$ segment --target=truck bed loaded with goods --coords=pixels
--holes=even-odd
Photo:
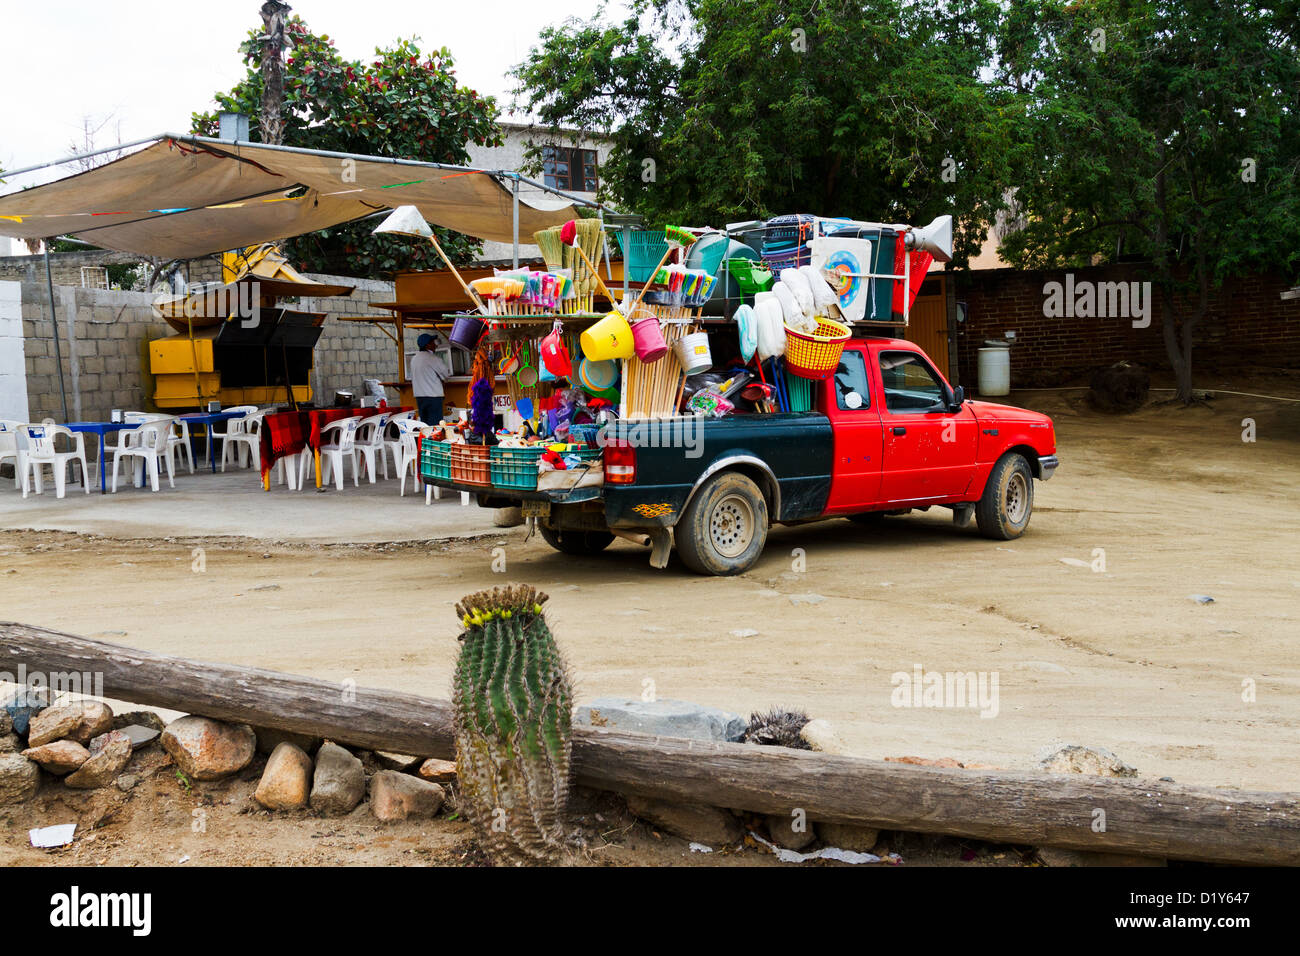
[[[421,441],[420,477],[436,486],[475,493],[486,508],[521,504],[526,518],[554,548],[568,554],[596,554],[618,537],[650,545],[651,565],[664,568],[674,547],[686,567],[703,574],[739,574],[758,561],[771,526],[842,517],[862,522],[915,509],[950,508],[959,526],[974,520],[983,535],[1006,540],[1022,534],[1032,514],[1034,479],[1047,480],[1058,464],[1052,420],[1024,409],[965,399],[918,346],[880,329],[903,326],[931,260],[950,257],[951,221],[945,216],[923,229],[803,216],[788,216],[716,230],[667,229],[662,240],[644,233],[625,250],[625,275],[643,277],[644,285],[620,297],[606,288],[596,265],[606,253],[599,220],[581,220],[535,235],[548,270],[507,270],[468,289],[480,310],[455,317],[452,341],[474,352],[475,377],[467,420],[425,428]],[[513,412],[503,429],[494,414],[492,390],[505,374]],[[605,315],[592,311],[596,291],[617,305]]]

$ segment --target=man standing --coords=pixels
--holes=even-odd
[[[410,373],[420,421],[430,425],[438,425],[443,419],[444,392],[443,381],[450,376],[450,372],[436,353],[437,341],[433,335],[426,333],[419,335],[417,345],[419,350],[410,363]]]

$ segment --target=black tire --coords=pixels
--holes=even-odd
[[[554,530],[539,523],[539,530],[545,541],[554,549],[565,554],[578,556],[598,554],[607,548],[614,539],[614,535],[607,532],[572,530]]]
[[[1009,540],[1019,537],[1029,524],[1033,506],[1033,476],[1029,464],[1022,455],[1009,453],[998,460],[991,472],[975,511],[977,524],[981,535],[996,540]]]
[[[767,503],[760,489],[751,479],[737,472],[725,472],[713,477],[696,493],[674,529],[676,548],[684,564],[695,573],[723,576],[743,573],[756,563],[764,548],[768,529]]]

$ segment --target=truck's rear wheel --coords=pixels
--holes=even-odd
[[[710,479],[697,493],[673,530],[678,554],[689,569],[701,574],[728,575],[743,573],[755,564],[765,545],[768,527],[768,514],[766,501],[761,491],[751,479],[737,472],[725,472]]]
[[[976,508],[976,518],[979,531],[986,537],[1001,540],[1009,540],[1019,537],[1028,525],[1033,508],[1033,476],[1028,462],[1020,454],[1008,453],[995,464]]]
[[[604,550],[612,543],[614,536],[607,532],[575,530],[557,530],[549,528],[539,523],[539,529],[543,538],[552,548],[565,554],[574,555],[594,555]]]

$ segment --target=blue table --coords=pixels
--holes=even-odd
[[[106,493],[105,444],[105,434],[111,431],[132,430],[139,428],[142,423],[108,422],[69,422],[65,427],[74,432],[98,434],[98,449],[101,486],[101,494]]]
[[[217,423],[226,422],[232,419],[245,417],[247,413],[243,412],[219,412],[215,413],[187,413],[177,417],[191,425],[203,425],[207,427],[206,436],[211,470],[214,474],[216,470],[215,459],[215,445],[212,434],[212,426]],[[191,455],[193,455],[193,436],[191,432]]]

